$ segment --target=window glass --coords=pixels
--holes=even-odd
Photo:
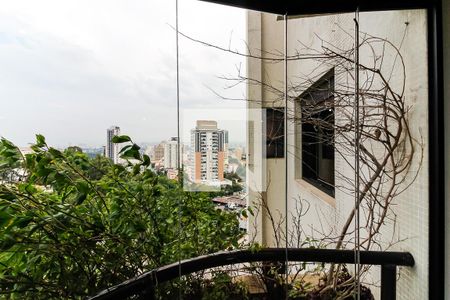
[[[266,111],[266,158],[284,158],[284,108],[267,108]]]
[[[335,175],[334,168],[334,112],[333,97],[334,83],[334,70],[330,70],[320,79],[301,95],[299,100],[301,108],[301,140],[302,150],[301,154],[302,172],[302,178],[334,197],[334,179]]]

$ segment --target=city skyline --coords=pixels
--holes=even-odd
[[[76,143],[68,143],[67,146],[56,146],[57,148],[62,149],[73,146],[77,146],[81,148],[90,149],[98,149],[108,146],[108,141],[105,142],[104,134],[104,130],[111,130],[114,126],[114,128],[118,128],[118,134],[114,135],[130,135],[125,132],[121,126],[111,124],[111,125],[106,128],[102,129],[102,138],[98,142],[94,144]],[[166,142],[173,140],[178,138],[174,135],[168,136],[160,140],[155,139],[151,140],[138,141],[134,140],[133,136],[129,136],[135,141],[136,144],[143,145],[151,145],[156,146],[161,143]],[[230,139],[228,145],[234,145],[245,146],[246,143],[245,136],[243,141],[242,139],[242,133],[239,140]],[[224,124],[228,123],[230,126],[232,120],[225,120],[220,121],[216,121],[218,124],[218,126],[224,129],[228,132],[230,131],[228,127]],[[181,144],[185,146],[190,146],[190,138],[182,137]],[[31,141],[28,145],[17,145],[20,147],[26,147],[33,144]],[[231,132],[236,134],[236,127]],[[233,137],[233,134],[230,136]]]
[[[107,135],[106,142],[98,145],[70,145],[69,147],[73,146],[77,146],[83,149],[96,149],[98,150],[103,149],[105,156],[112,158],[118,154],[119,150],[113,149],[115,145],[111,141],[112,137],[118,135],[127,135],[122,132],[120,126],[112,125],[106,129]],[[154,142],[134,142],[137,144],[143,146],[143,145],[156,147],[159,146],[163,146],[164,152],[173,152],[173,146],[178,144],[178,137],[172,136],[166,139]],[[247,141],[234,141],[230,140],[229,135],[229,130],[225,128],[220,129],[226,133],[226,140],[227,146],[236,147],[245,147]],[[181,145],[188,148],[191,147],[191,140],[187,141],[181,140]],[[221,124],[214,120],[210,120],[219,124]],[[171,155],[174,157],[177,155],[172,153]],[[203,120],[196,120],[199,121],[201,122]],[[169,147],[165,146],[169,145]],[[219,125],[216,126],[220,127]]]
[[[50,145],[60,148],[76,145],[87,147],[98,147],[104,145],[104,130],[113,124],[121,127],[122,132],[140,143],[155,143],[176,135],[176,79],[175,33],[172,27],[175,22],[175,3],[159,0],[147,1],[139,0],[132,4],[104,1],[74,1],[54,2],[45,0],[38,3],[31,1],[17,1],[5,3],[0,7],[0,77],[4,83],[0,88],[0,103],[5,109],[0,112],[0,135],[23,147],[35,141],[34,134],[44,134]],[[230,90],[224,90],[226,84],[217,77],[235,74],[237,65],[245,72],[245,60],[201,45],[180,37],[180,110],[200,108],[220,109],[245,107],[245,102],[222,100],[209,89],[223,93],[231,98],[244,98],[245,87]],[[180,31],[196,38],[226,47],[245,51],[245,11],[189,0],[184,0],[179,5]]]

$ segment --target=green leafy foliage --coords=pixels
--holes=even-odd
[[[122,157],[136,159],[139,163],[132,165],[115,165],[103,157],[91,158],[74,148],[63,151],[48,146],[43,135],[36,135],[37,142],[32,147],[34,153],[23,156],[17,147],[5,139],[0,140],[0,169],[3,174],[0,183],[0,292],[8,299],[77,299],[94,294],[100,290],[138,275],[145,271],[183,259],[227,249],[237,246],[241,235],[235,214],[217,210],[207,193],[185,193],[177,182],[157,175],[147,168],[150,163],[148,156],[140,154],[138,146],[134,144],[122,152]],[[115,141],[119,143],[132,141],[128,136],[118,136]]]
[[[190,278],[189,285],[185,287],[183,295],[184,299],[219,300],[245,300],[249,299],[248,289],[243,283],[237,282],[233,282],[232,277],[227,272],[219,271],[214,271],[211,275],[211,279],[205,279],[202,277],[196,279],[194,278]]]
[[[126,135],[122,135],[118,136],[114,136],[112,139],[112,142],[115,143],[119,143],[130,142],[132,141],[130,137]]]

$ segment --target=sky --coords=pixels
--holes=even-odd
[[[155,143],[176,135],[176,63],[175,30],[175,0],[97,0],[93,1],[81,0],[18,0],[12,1],[0,0],[0,135],[23,147],[34,141],[36,132],[45,135],[49,144],[58,147],[74,145],[89,147],[98,147],[106,144],[106,129],[113,125],[121,126],[121,134],[130,135],[134,141]],[[198,44],[180,36],[179,50],[180,58],[180,93],[181,115],[197,110],[222,111],[221,118],[241,121],[229,122],[230,140],[242,143],[245,139],[245,101],[224,101],[210,90],[231,98],[245,98],[245,85],[227,89],[227,83],[220,76],[236,77],[238,68],[245,73],[245,60],[241,57]],[[194,0],[179,0],[179,31],[194,38],[245,53],[245,11]]]

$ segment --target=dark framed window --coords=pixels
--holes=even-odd
[[[301,154],[302,174],[303,179],[330,195],[334,197],[335,191],[335,159],[334,136],[334,125],[335,121],[334,112],[334,68],[328,72],[299,97],[301,109],[301,140],[302,150]]]
[[[284,158],[284,108],[267,108],[266,111],[266,158]]]

